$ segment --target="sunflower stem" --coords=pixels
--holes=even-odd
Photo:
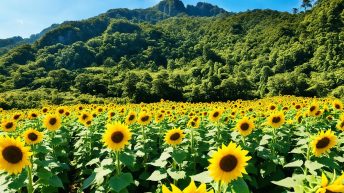
[[[120,151],[117,151],[115,152],[116,156],[116,165],[117,175],[120,175],[121,173],[120,158],[119,159],[120,155]]]
[[[309,161],[310,157],[310,143],[309,143],[307,148],[306,161]],[[308,169],[305,165],[304,174],[305,178],[306,177],[308,173]]]
[[[215,193],[221,193],[221,179],[218,183],[217,192]]]
[[[33,187],[32,172],[32,166],[28,166],[28,178],[29,182],[27,186],[28,193],[33,193]]]

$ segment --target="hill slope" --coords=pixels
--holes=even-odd
[[[25,93],[25,97],[37,99],[41,98],[58,103],[69,101],[63,97],[68,92],[69,96],[78,96],[82,94],[99,98],[111,98],[129,99],[135,102],[148,102],[157,101],[161,98],[173,100],[202,101],[232,100],[240,98],[246,99],[272,95],[289,94],[307,96],[321,96],[332,95],[343,98],[344,88],[344,62],[343,0],[320,0],[312,10],[305,13],[292,14],[269,10],[256,10],[239,13],[225,13],[219,8],[205,4],[197,4],[197,11],[192,7],[181,6],[180,1],[166,0],[151,8],[143,10],[116,9],[87,20],[63,23],[57,28],[48,32],[32,45],[26,45],[15,48],[0,58],[0,85],[4,98],[0,105],[5,107],[26,106],[15,100],[20,92]],[[61,93],[60,99],[52,98],[51,93]],[[189,17],[195,13],[200,16],[219,15],[215,17]],[[82,102],[88,102],[90,97],[83,97]],[[39,101],[30,105],[39,105]]]

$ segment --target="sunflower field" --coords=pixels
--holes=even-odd
[[[82,104],[70,106],[46,106],[40,109],[14,110],[0,110],[1,125],[0,140],[0,192],[45,192],[89,192],[96,193],[106,192],[202,193],[293,193],[337,193],[344,192],[344,133],[344,113],[342,101],[332,98],[306,98],[290,96],[281,96],[247,101],[240,100],[224,102],[202,103],[188,103],[164,101],[148,104]]]

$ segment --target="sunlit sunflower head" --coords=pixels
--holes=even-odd
[[[115,111],[108,111],[107,115],[108,113],[108,119],[112,119],[116,114]]]
[[[285,122],[285,117],[283,113],[284,112],[276,112],[274,113],[273,113],[269,116],[267,120],[267,124],[271,126],[271,127],[278,128],[282,126]]]
[[[202,183],[198,188],[193,180],[191,180],[190,184],[182,191],[177,187],[175,185],[171,184],[172,190],[171,192],[164,184],[162,187],[162,193],[213,193],[213,190],[207,191],[206,184]]]
[[[175,128],[173,129],[172,129],[168,131],[167,132],[165,136],[165,142],[170,145],[174,146],[180,144],[185,136],[183,133],[183,131],[179,128]]]
[[[40,132],[34,129],[31,128],[27,130],[23,133],[23,137],[24,139],[26,144],[30,145],[37,144],[41,142],[42,142],[43,138],[43,133]]]
[[[12,119],[16,121],[19,121],[22,117],[22,113],[18,112],[20,113],[17,113],[13,114]]]
[[[90,127],[92,123],[92,120],[89,120],[82,123],[85,127]]]
[[[164,113],[158,112],[155,116],[155,122],[158,123],[160,123],[163,119],[164,121],[165,115]]]
[[[209,114],[209,120],[213,122],[215,122],[219,121],[222,115],[223,111],[224,110],[219,109],[216,109],[212,110]]]
[[[35,119],[40,115],[35,111],[30,111],[28,115],[28,118],[31,119]]]
[[[248,151],[244,150],[242,150],[240,146],[238,146],[234,143],[231,142],[228,146],[222,145],[222,148],[219,148],[217,152],[215,152],[210,160],[210,164],[208,168],[209,171],[211,176],[216,182],[221,181],[227,184],[233,180],[235,180],[238,178],[243,176],[243,174],[247,174],[245,167],[249,164],[246,162],[252,158],[248,155],[247,157]]]
[[[344,131],[344,120],[338,120],[336,127],[338,129]]]
[[[253,121],[248,118],[249,117],[245,117],[243,118],[237,122],[236,127],[237,130],[241,135],[246,136],[252,133],[253,130],[255,126],[254,125]]]
[[[275,104],[271,103],[268,107],[268,110],[273,111],[277,109],[277,106]]]
[[[132,136],[132,134],[129,129],[127,125],[117,122],[116,123],[107,125],[107,128],[103,136],[103,141],[105,146],[114,151],[119,151],[123,149],[129,142]]]
[[[145,111],[141,111],[143,112],[140,112],[138,119],[139,120],[137,120],[140,125],[147,125],[151,122],[152,116],[151,114]]]
[[[64,107],[59,107],[56,109],[56,113],[60,115],[60,116],[64,115],[64,114],[66,110],[66,108]]]
[[[130,111],[126,117],[126,118],[125,120],[126,124],[130,125],[135,123],[137,118],[136,113],[134,111]]]
[[[44,114],[48,113],[49,109],[48,107],[43,107],[42,110],[41,110],[43,114]]]
[[[62,121],[60,116],[56,114],[49,114],[51,115],[46,115],[43,121],[44,126],[50,131],[54,131],[58,130],[61,126]]]
[[[332,104],[334,109],[341,110],[343,109],[343,104],[340,100],[336,99],[338,100],[334,100]]]
[[[90,113],[85,111],[86,112],[82,112],[79,116],[78,118],[79,122],[83,124],[87,122],[87,121],[91,121],[93,118],[93,117]]]
[[[342,175],[335,180],[332,184],[329,184],[329,180],[328,179],[324,173],[322,173],[321,182],[321,187],[315,192],[318,193],[343,193],[344,191],[344,187],[343,183],[344,175]]]
[[[315,116],[315,114],[319,109],[319,104],[315,102],[311,104],[308,109],[308,114],[311,116]]]
[[[10,132],[15,131],[16,127],[17,126],[16,121],[12,120],[2,120],[1,126],[2,130],[6,132]]]
[[[196,117],[194,117],[190,119],[187,125],[192,128],[195,129],[199,128],[200,124],[200,120],[201,122],[200,118]],[[196,118],[198,119],[195,119]]]
[[[21,173],[23,168],[26,166],[30,165],[29,157],[33,154],[30,151],[30,147],[25,147],[25,144],[19,138],[15,139],[7,136],[5,137],[1,137],[0,148],[0,169],[6,171],[10,174],[16,174]]]
[[[312,142],[312,147],[314,155],[317,156],[317,157],[326,152],[336,145],[337,143],[337,138],[334,133],[330,130],[325,131],[327,132],[322,131],[318,134]]]

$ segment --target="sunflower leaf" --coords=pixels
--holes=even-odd
[[[294,180],[294,179],[290,177],[286,177],[288,178],[285,178],[279,181],[271,181],[272,183],[277,185],[280,186],[288,188],[292,188],[298,185]]]
[[[154,181],[161,181],[163,179],[167,178],[167,174],[166,172],[162,172],[162,171],[157,170],[153,172],[147,180]]]
[[[212,178],[210,176],[209,171],[204,171],[204,172],[191,176],[190,175],[191,179],[193,179],[195,181],[203,183],[208,183],[212,182]]]
[[[283,166],[286,167],[301,167],[303,165],[303,161],[301,160],[296,160],[296,161],[289,163]]]
[[[122,174],[115,176],[111,177],[109,181],[110,188],[117,192],[119,192],[121,191],[127,187],[132,183],[133,183],[133,175],[132,177],[131,173],[122,173]]]
[[[250,193],[248,186],[245,181],[241,178],[239,178],[239,179],[232,182],[232,186],[235,193]]]
[[[92,184],[95,179],[96,175],[96,173],[92,173],[91,176],[90,176],[85,180],[84,181],[82,187],[83,190],[87,188]]]

